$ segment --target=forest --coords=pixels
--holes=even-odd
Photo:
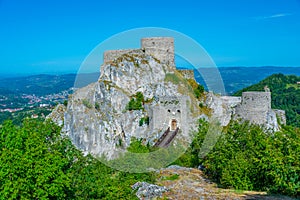
[[[32,120],[26,119],[21,126],[14,125],[11,121],[5,122],[0,129],[0,199],[7,199],[136,199],[130,186],[139,181],[145,181],[151,183],[155,183],[156,174],[152,172],[146,173],[128,173],[112,169],[90,155],[85,156],[73,146],[69,139],[60,135],[60,128],[51,122],[43,122],[36,119]],[[267,191],[273,194],[282,194],[296,197],[300,195],[300,130],[290,126],[284,126],[280,132],[266,134],[259,126],[242,123],[231,122],[223,131],[221,136],[214,147],[211,147],[211,151],[204,157],[198,156],[209,125],[206,121],[199,121],[199,130],[195,135],[194,139],[187,151],[177,160],[173,164],[189,167],[195,167],[202,166],[205,173],[210,179],[218,183],[220,188],[232,188],[243,190]],[[135,140],[128,149],[132,152],[145,153],[155,150],[148,145],[144,145],[141,140]]]

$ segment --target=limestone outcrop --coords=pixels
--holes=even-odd
[[[54,109],[46,118],[46,120],[50,119],[55,123],[60,126],[62,126],[64,123],[64,114],[66,111],[66,106],[62,104],[58,104]]]
[[[217,119],[222,126],[226,126],[233,119],[248,120],[252,123],[260,124],[271,130],[276,131],[280,126],[277,121],[276,113],[280,116],[281,122],[285,122],[284,111],[272,111],[270,92],[243,93],[243,97],[235,97],[219,96],[212,93],[206,93],[204,105],[210,108],[211,113],[202,113],[199,105],[203,105],[195,97],[193,89],[185,78],[193,78],[193,71],[176,70],[174,60],[174,42],[172,38],[143,38],[141,49],[109,51],[104,53],[104,62],[100,69],[100,76],[98,81],[76,91],[70,96],[67,108],[57,107],[49,117],[63,127],[62,132],[71,138],[74,145],[85,153],[90,153],[96,156],[104,156],[109,160],[115,158],[129,146],[132,138],[142,139],[145,144],[154,145],[167,132],[176,133],[176,137],[165,137],[171,139],[165,142],[163,146],[176,145],[178,141],[188,144],[192,139],[190,133],[197,128],[197,119],[202,118],[208,119],[210,115]]]
[[[76,91],[69,100],[67,110],[65,114],[63,132],[70,137],[74,145],[86,153],[91,153],[97,156],[104,156],[109,159],[115,158],[128,147],[132,138],[144,139],[144,142],[153,145],[169,126],[173,130],[179,128],[180,132],[176,137],[174,143],[178,140],[187,142],[191,139],[189,134],[190,130],[196,127],[198,104],[188,86],[184,83],[182,75],[172,66],[163,63],[154,57],[146,53],[142,50],[134,50],[131,52],[127,52],[109,62],[105,62],[101,67],[101,73],[98,81]],[[130,110],[128,106],[130,101],[138,97],[134,96],[138,93],[143,94],[142,108]]]

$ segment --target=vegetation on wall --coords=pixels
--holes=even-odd
[[[90,109],[92,109],[93,105],[88,101],[90,100],[84,99],[82,101],[83,105]]]
[[[203,93],[204,91],[204,87],[196,82],[195,79],[187,79],[187,80],[189,84],[193,89],[193,91],[197,99],[199,99]]]
[[[147,117],[142,117],[139,122],[139,126],[143,126],[144,124],[149,125],[149,116],[145,116]]]

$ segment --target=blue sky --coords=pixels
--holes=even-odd
[[[76,72],[85,58],[93,48],[106,39],[115,34],[130,29],[144,27],[163,27],[181,32],[191,37],[203,46],[219,67],[226,66],[300,66],[300,0],[205,0],[165,1],[161,0],[141,1],[92,1],[24,0],[0,0],[0,74],[53,73]]]

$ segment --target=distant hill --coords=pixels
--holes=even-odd
[[[226,93],[228,94],[232,94],[239,90],[252,85],[256,83],[273,74],[276,74],[281,73],[287,75],[296,75],[300,76],[300,67],[269,67],[265,66],[267,67],[222,67],[218,68],[223,80],[225,88]],[[195,77],[196,79],[200,84],[205,86],[205,82],[199,73],[199,72],[195,71]],[[209,73],[212,70],[208,68],[205,69],[201,69],[202,71],[206,69]],[[214,79],[214,75],[213,72],[210,78],[213,80]]]
[[[11,77],[9,78],[0,76],[0,94],[20,94],[24,93],[28,94],[45,95],[50,94],[57,93],[63,90],[66,90],[74,86],[78,88],[83,87],[93,82],[97,81],[100,73],[89,73],[87,74],[80,74],[78,77],[76,74],[54,75],[35,75],[23,77]],[[275,73],[280,73],[288,75],[292,75],[291,74],[300,76],[300,67],[220,67],[218,69],[222,77],[224,83],[225,89],[228,94],[232,94],[239,90],[252,85]],[[197,81],[202,85],[206,86],[205,82],[201,76],[198,71],[195,71],[195,77]],[[212,73],[210,78],[213,80],[215,75]],[[209,73],[211,69],[207,68],[201,70],[207,70]]]
[[[290,75],[276,74],[272,74],[274,75],[269,76],[258,83],[251,86],[245,88],[235,93],[234,95],[239,96],[245,91],[263,91],[265,86],[269,87],[272,93],[272,108],[278,109],[282,109],[286,111],[287,120],[287,124],[296,126],[300,128],[300,76]]]
[[[0,94],[30,94],[34,94],[39,96],[58,93],[64,90],[68,90],[70,88],[75,86],[78,87],[83,87],[87,85],[92,82],[94,82],[99,78],[99,73],[91,73],[89,74],[82,74],[77,76],[76,74],[54,75],[47,75],[45,74],[28,76],[24,77],[20,77],[0,78]]]

